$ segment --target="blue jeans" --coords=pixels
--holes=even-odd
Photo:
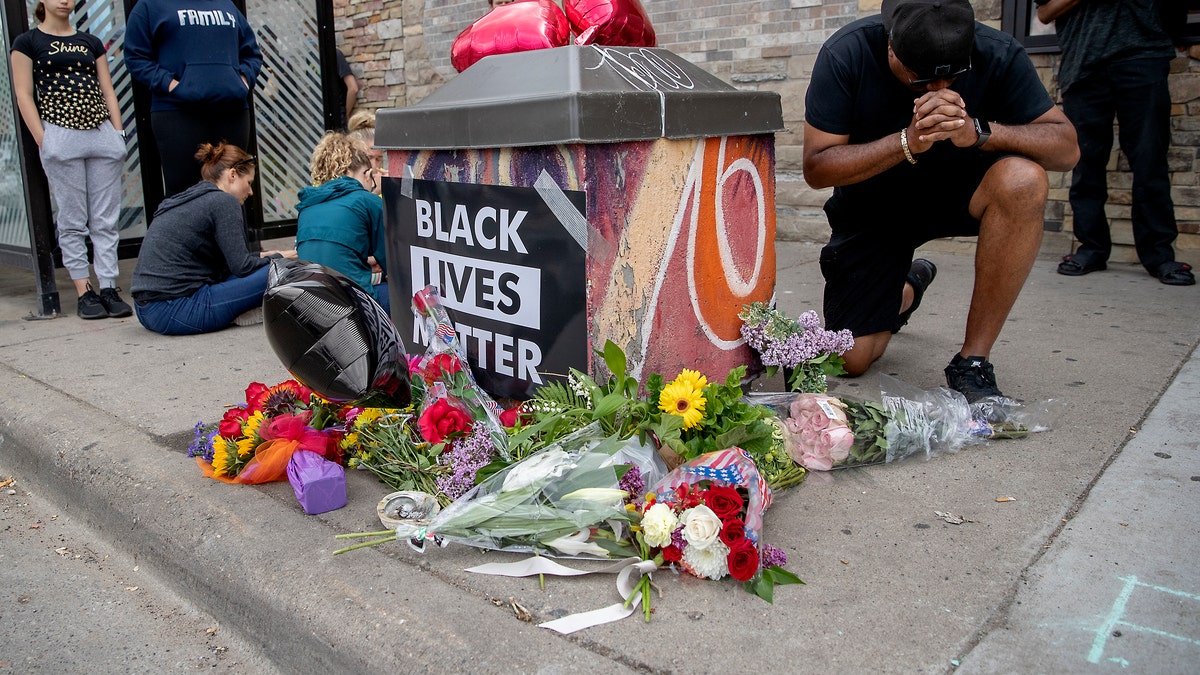
[[[1143,266],[1153,274],[1161,264],[1174,260],[1173,243],[1178,236],[1168,171],[1167,154],[1170,141],[1170,97],[1167,84],[1170,59],[1144,58],[1111,63],[1071,86],[1063,95],[1064,112],[1076,128],[1081,155],[1073,173],[1070,200],[1074,216],[1074,234],[1081,244],[1076,254],[1084,264],[1107,261],[1113,243],[1104,207],[1107,199],[1107,166],[1113,142],[1113,117],[1119,124],[1119,146],[1128,159],[1133,176],[1131,218],[1136,251]]]
[[[145,328],[164,335],[191,335],[216,331],[229,326],[239,315],[262,304],[267,287],[269,266],[264,266],[245,277],[232,277],[218,284],[203,286],[189,297],[140,304],[135,302],[137,317]]]
[[[373,287],[376,294],[376,299],[379,304],[390,317],[390,299],[387,282],[386,281],[379,284],[375,284]]]

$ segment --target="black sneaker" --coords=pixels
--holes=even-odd
[[[109,315],[99,295],[96,294],[89,284],[85,293],[78,298],[77,315],[82,319],[89,320],[107,318]]]
[[[992,364],[981,356],[969,356],[964,358],[957,353],[945,370],[945,375],[949,388],[958,391],[964,395],[968,402],[973,403],[987,397],[1004,397],[997,386]]]
[[[104,288],[100,291],[99,298],[109,318],[121,318],[130,316],[134,313],[132,307],[121,298],[118,293],[120,289],[111,287],[109,288]]]
[[[899,332],[902,327],[906,325],[912,315],[919,307],[925,291],[937,275],[937,269],[933,262],[926,259],[915,259],[912,263],[905,281],[913,287],[913,300],[909,308],[898,316],[897,324],[890,332],[895,333]]]

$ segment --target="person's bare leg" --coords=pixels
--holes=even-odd
[[[852,377],[857,377],[865,373],[872,363],[882,356],[892,335],[889,331],[856,337],[854,347],[844,354],[846,375]]]
[[[1048,191],[1046,172],[1037,164],[1024,158],[1010,157],[999,161],[988,171],[970,203],[970,213],[981,222],[975,257],[975,280],[961,355],[966,356],[976,355],[987,358],[1026,280],[1038,253],[1043,233],[1043,211]]]

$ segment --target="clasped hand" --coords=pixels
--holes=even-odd
[[[913,153],[924,153],[937,141],[950,140],[956,147],[970,147],[975,143],[977,136],[973,123],[965,108],[965,103],[958,93],[950,89],[943,89],[936,91],[930,91],[915,100],[912,119],[908,132],[908,143]]]

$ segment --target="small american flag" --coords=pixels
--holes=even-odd
[[[447,323],[438,323],[435,328],[435,335],[447,344],[452,343],[456,335],[454,327]]]

